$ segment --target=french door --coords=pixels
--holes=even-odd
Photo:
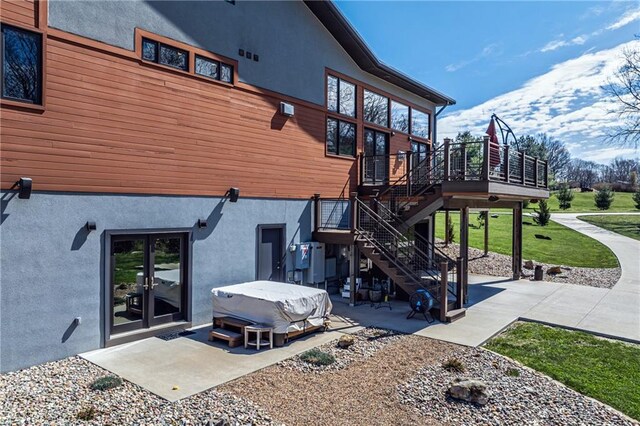
[[[364,180],[367,184],[380,185],[388,183],[389,175],[389,149],[388,134],[370,129],[364,129],[364,145],[365,163]]]
[[[111,334],[152,327],[160,324],[185,319],[186,303],[188,238],[185,232],[175,234],[160,234],[116,235],[111,237],[110,258],[111,272],[110,276]]]
[[[426,184],[429,177],[429,170],[431,166],[429,156],[429,147],[427,144],[415,141],[411,141],[411,149],[413,153],[413,161],[411,178],[414,185]]]

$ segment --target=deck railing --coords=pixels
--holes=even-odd
[[[431,184],[446,181],[495,181],[531,187],[547,188],[548,166],[546,161],[528,155],[506,146],[493,143],[486,137],[484,141],[461,143],[445,139],[444,144],[427,157],[428,161],[418,161],[416,154],[411,152],[396,154],[371,156],[360,155],[361,185],[395,185],[403,180],[410,181],[409,175],[418,176],[422,167],[429,172],[422,175],[429,179]]]

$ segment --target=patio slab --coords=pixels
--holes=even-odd
[[[336,331],[320,332],[295,340],[283,347],[257,351],[253,348],[245,349],[241,347],[229,348],[225,343],[207,342],[209,326],[193,329],[195,334],[167,341],[154,337],[130,343],[80,354],[85,359],[122,377],[171,402],[193,395],[271,365],[312,348],[338,338],[343,333]]]

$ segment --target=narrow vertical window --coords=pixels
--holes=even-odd
[[[2,37],[2,98],[35,104],[42,104],[42,38],[40,34],[5,25],[1,26]]]
[[[403,104],[392,100],[391,103],[391,128],[400,132],[409,133],[409,107]]]
[[[142,44],[142,55],[143,59],[150,61],[157,62],[157,57],[158,43],[154,41],[147,39],[143,39]]]
[[[430,118],[429,114],[419,111],[415,109],[411,109],[411,134],[420,137],[425,138],[429,138],[430,128]]]
[[[220,80],[227,83],[232,83],[233,81],[233,67],[229,65],[225,64],[221,64],[220,72],[221,72]]]
[[[337,145],[338,147],[338,120],[333,119],[329,118],[327,121],[326,149],[327,153],[338,154]]]
[[[339,113],[352,117],[356,117],[356,86],[343,80],[339,80]]]
[[[329,75],[327,78],[327,110],[334,112],[338,112],[338,79],[335,77]]]

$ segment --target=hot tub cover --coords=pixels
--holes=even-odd
[[[231,316],[262,324],[266,324],[274,327],[274,333],[285,333],[295,331],[301,331],[312,326],[321,326],[332,310],[332,304],[326,291],[294,284],[290,284],[267,281],[254,281],[245,283],[216,288],[212,289],[213,311],[213,317]]]

